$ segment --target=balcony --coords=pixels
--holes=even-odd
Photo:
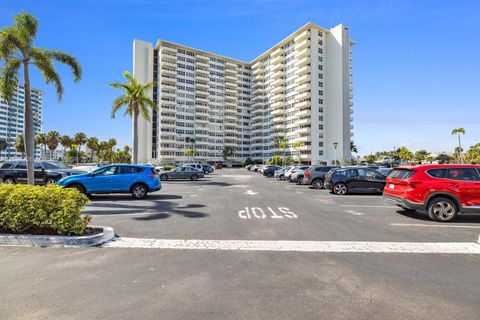
[[[301,93],[305,91],[309,91],[311,89],[310,84],[311,83],[304,83],[300,85],[299,85],[295,88],[298,93]]]
[[[175,69],[177,68],[177,64],[169,61],[161,61],[160,66],[161,64],[162,69],[168,69],[166,68]]]
[[[303,142],[307,142],[311,141],[311,140],[310,136],[306,135],[305,136],[301,136],[295,140],[297,140]]]
[[[273,103],[280,101],[284,101],[285,97],[286,96],[282,93],[284,92],[279,92],[281,93],[278,93],[272,96],[270,99]]]
[[[208,69],[209,66],[208,63],[201,61],[197,60],[196,62],[196,66],[200,68]]]
[[[197,68],[195,71],[196,76],[200,76],[199,75],[207,77],[209,76],[209,72],[207,70],[199,69]]]
[[[252,85],[252,89],[262,88],[262,90],[264,86],[264,82],[262,81],[258,81],[256,82]]]
[[[254,76],[261,74],[263,74],[263,70],[264,72],[263,68],[259,67],[260,68],[253,69],[252,74]]]
[[[270,64],[275,64],[282,63],[284,61],[284,57],[281,55],[280,55],[276,56],[277,57],[271,59],[270,62]]]
[[[297,67],[301,67],[305,66],[310,65],[311,59],[310,61],[310,57],[306,56],[307,57],[304,57],[298,60],[296,64]]]
[[[209,57],[201,54],[196,54],[195,57],[197,60],[206,61],[208,62],[210,60]]]
[[[204,97],[196,96],[195,98],[195,102],[198,103],[202,103],[206,104],[210,101],[208,99]]]
[[[283,49],[282,48],[278,48],[273,51],[272,52],[270,55],[270,57],[271,59],[276,57],[282,54],[283,53]]]
[[[252,69],[262,68],[261,67],[263,66],[263,62],[262,61],[258,61],[252,65]]]
[[[283,71],[278,71],[276,72],[271,75],[271,79],[274,79],[283,78]]]
[[[225,69],[225,73],[228,75],[235,76],[237,75],[237,73],[236,69]]]
[[[295,123],[298,125],[302,125],[309,124],[311,123],[311,119],[309,117],[306,117],[298,119]]]
[[[235,63],[228,61],[225,63],[225,67],[231,69],[236,69],[237,67],[237,65]]]
[[[282,108],[278,108],[274,109],[271,111],[271,115],[276,116],[283,115],[285,114],[285,110],[282,106]]]
[[[171,47],[167,46],[162,46],[161,48],[161,52],[176,54],[177,52],[176,48]]]
[[[209,122],[208,118],[202,117],[197,117],[199,118],[195,118],[195,123],[204,124],[208,124]]]
[[[311,97],[311,93],[308,91],[304,91],[306,92],[301,93],[296,96],[296,99],[301,100],[309,99]]]
[[[176,98],[176,94],[175,92],[167,91],[163,91],[160,93],[160,97],[163,98],[175,99]]]
[[[225,78],[225,80],[231,82],[235,82],[236,84],[237,78],[236,76],[226,75]]]
[[[295,48],[296,51],[298,52],[303,50],[304,49],[308,48],[310,45],[310,41],[308,40],[306,40],[299,43],[296,43]]]
[[[278,85],[274,87],[272,87],[274,88],[270,90],[270,93],[273,94],[283,93],[285,88],[284,87],[283,85]]]
[[[299,76],[310,73],[311,71],[310,65],[309,67],[308,65],[297,69],[295,73],[298,77]]]
[[[309,48],[305,48],[305,49],[297,51],[296,50],[295,57],[298,59],[305,58],[303,57],[308,57],[310,53],[310,49]]]
[[[281,108],[283,109],[285,105],[285,102],[283,101],[278,101],[273,103],[272,102],[271,107],[274,109]]]
[[[206,90],[210,89],[209,88],[208,84],[200,82],[198,82],[195,84],[196,88],[197,89]]]
[[[260,74],[254,77],[254,81],[263,81],[264,77],[263,74]]]
[[[208,91],[202,90],[198,90],[198,88],[195,92],[195,95],[201,97],[208,97],[209,94]]]
[[[254,108],[251,113],[253,115],[251,116],[258,114],[263,115],[263,108]]]
[[[208,84],[209,80],[209,78],[205,76],[201,75],[196,75],[195,79],[197,84],[199,83]]]
[[[199,103],[195,105],[195,111],[201,112],[201,110],[208,110],[211,108],[206,104]]]
[[[237,91],[233,89],[230,88],[226,88],[225,91],[225,93],[232,95],[236,95],[237,93]]]
[[[273,72],[282,71],[284,66],[283,63],[276,63],[278,64],[271,65],[270,70],[270,72]]]
[[[310,75],[308,74],[306,74],[296,78],[295,81],[297,84],[301,84],[305,83],[310,82]]]
[[[261,88],[255,89],[252,93],[252,95],[256,96],[257,95],[262,95],[264,92],[263,87]]]
[[[176,55],[168,54],[166,53],[162,53],[160,56],[162,61],[168,61],[176,63],[177,60]]]
[[[306,30],[297,35],[294,39],[295,42],[301,42],[303,40],[308,39],[309,35],[310,37],[310,31],[308,30]]]
[[[305,133],[309,133],[311,128],[309,127],[300,127],[294,131],[299,134]]]
[[[303,110],[299,112],[298,112],[295,114],[296,116],[301,118],[304,117],[310,117],[311,115],[311,111],[309,110]]]
[[[160,69],[160,76],[167,76],[176,77],[176,72],[173,70],[166,69],[162,69],[161,71]]]
[[[306,100],[301,102],[300,102],[296,104],[296,106],[300,111],[306,109],[310,109],[311,103],[311,101]]]
[[[251,101],[254,102],[256,102],[263,101],[264,97],[263,95],[257,95],[253,97]]]
[[[227,88],[235,89],[235,91],[237,87],[237,83],[235,82],[226,82],[225,85],[226,89]]]

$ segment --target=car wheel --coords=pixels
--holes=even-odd
[[[337,183],[333,188],[333,192],[338,195],[345,195],[348,191],[348,187],[343,183]]]
[[[68,185],[68,189],[69,188],[75,189],[81,193],[85,194],[85,190],[84,187],[79,184],[75,184],[77,183]]]
[[[318,189],[324,188],[324,182],[320,179],[317,179],[313,180],[312,184],[313,188]]]
[[[303,176],[301,176],[297,178],[296,183],[296,184],[300,185],[303,184]]]
[[[164,181],[168,180],[168,175],[164,174],[163,173],[160,177],[161,180]]]
[[[14,184],[16,183],[14,178],[10,177],[6,177],[8,178],[4,178],[3,183],[8,184]]]
[[[197,181],[198,180],[198,176],[195,174],[193,175],[192,175],[190,179],[192,180],[190,181]]]
[[[54,178],[48,178],[45,182],[46,185],[52,185],[56,184],[57,180]]]
[[[143,199],[147,196],[148,192],[148,191],[147,187],[143,184],[137,184],[133,186],[131,190],[131,193],[134,199],[139,199],[137,200]]]
[[[456,218],[458,211],[456,204],[451,200],[447,198],[439,197],[432,199],[428,205],[427,211],[428,215],[432,220],[440,222],[448,222],[453,220]]]

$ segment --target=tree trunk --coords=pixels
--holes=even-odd
[[[26,156],[27,168],[27,183],[33,185],[34,185],[34,154],[35,148],[34,144],[35,134],[33,119],[33,112],[31,104],[31,96],[29,74],[28,61],[23,62],[24,70],[24,82],[25,98],[24,121],[24,144]]]
[[[460,134],[458,134],[459,148],[459,154],[460,162],[463,163],[462,151],[461,142]]]
[[[138,113],[137,115],[134,111],[133,136],[133,164],[137,164],[138,160]]]

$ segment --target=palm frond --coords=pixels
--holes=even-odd
[[[22,40],[23,44],[26,48],[30,47],[32,43],[36,36],[38,28],[38,21],[33,15],[29,14],[24,11],[23,13],[15,15],[14,20],[14,27],[18,32],[19,35]]]
[[[9,103],[12,101],[14,93],[18,86],[18,72],[21,65],[21,60],[16,58],[12,58],[7,60],[5,64],[0,71],[0,92],[4,99]]]
[[[112,105],[111,118],[115,118],[116,113],[122,106],[127,105],[128,105],[129,101],[128,97],[124,95],[121,95],[115,99]],[[128,109],[129,109],[128,107],[126,113],[128,113]]]
[[[14,53],[22,48],[22,42],[20,38],[16,29],[12,27],[4,27],[0,32],[0,58],[7,59],[11,58]]]
[[[140,103],[139,106],[139,112],[146,121],[150,121],[150,113],[149,109],[148,109],[146,104],[142,103]]]
[[[113,83],[109,83],[108,85],[116,89],[125,89],[125,90],[127,89],[127,85],[119,82],[115,82]]]
[[[30,53],[33,64],[39,69],[43,76],[46,83],[53,83],[55,86],[57,95],[57,99],[59,102],[62,98],[63,92],[63,86],[59,74],[55,70],[54,64],[50,58],[47,54],[47,50],[37,48],[33,48]]]
[[[73,73],[73,77],[75,82],[78,82],[82,77],[82,72],[83,74],[82,68],[77,59],[71,55],[68,54],[64,52],[56,50],[46,50],[46,55],[52,59],[53,59],[70,67]]]

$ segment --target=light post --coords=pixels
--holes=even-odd
[[[338,142],[334,142],[333,144],[334,148],[334,155],[335,153],[334,162],[335,167],[337,163],[337,150]]]

